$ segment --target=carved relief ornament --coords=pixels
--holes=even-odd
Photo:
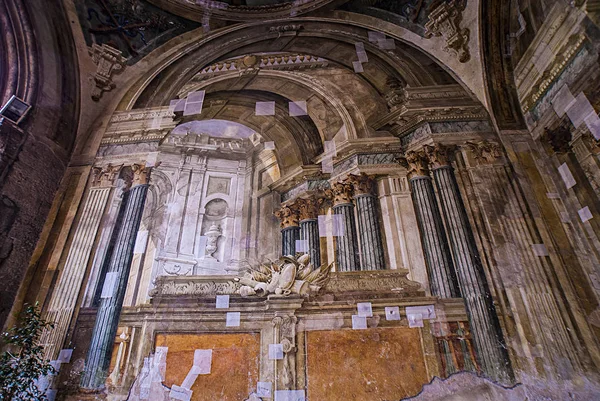
[[[470,34],[469,28],[460,28],[462,20],[462,13],[466,6],[466,0],[457,0],[445,1],[439,0],[432,4],[429,16],[429,21],[425,24],[426,32],[426,37],[438,36],[443,36],[446,41],[446,50],[453,50],[458,56],[460,63],[467,63],[470,59],[470,54],[468,46]]]
[[[131,166],[133,174],[132,182],[131,186],[134,186],[148,184],[150,176],[151,167],[147,167],[143,164],[134,164]]]
[[[112,80],[112,75],[121,71],[125,66],[127,59],[121,55],[121,51],[113,47],[106,44],[101,45],[93,44],[89,51],[90,54],[94,62],[97,66],[97,70],[93,76],[93,81],[94,85],[91,96],[94,101],[98,101],[104,92],[112,90],[116,86]]]
[[[92,167],[92,187],[108,187],[113,186],[124,164],[118,165],[109,164],[105,167]]]
[[[283,229],[291,227],[295,227],[299,225],[299,213],[298,208],[296,204],[289,204],[282,207],[273,213],[280,220],[281,228]]]
[[[439,144],[435,144],[432,146],[428,145],[424,146],[424,151],[428,158],[430,165],[431,169],[436,169],[442,167],[446,167],[451,165],[451,158],[453,154],[456,149],[456,146],[448,146]]]
[[[376,183],[374,179],[370,176],[365,173],[361,173],[360,175],[356,175],[350,174],[347,180],[353,187],[355,196],[362,195],[376,195]]]

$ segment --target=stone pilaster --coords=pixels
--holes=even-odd
[[[73,238],[64,266],[61,271],[53,291],[45,318],[55,324],[54,328],[43,333],[41,341],[45,348],[45,357],[51,360],[55,359],[63,345],[77,305],[77,300],[84,278],[87,266],[98,230],[113,184],[123,165],[113,166],[109,164],[106,168],[94,167],[92,171],[91,187],[88,192]]]
[[[453,254],[455,267],[474,339],[479,365],[485,374],[494,380],[504,383],[509,383],[514,380],[511,364],[496,311],[467,214],[450,161],[450,155],[455,149],[437,144],[426,148],[440,201]]]
[[[296,252],[296,240],[300,240],[300,233],[298,209],[296,204],[289,204],[282,207],[274,213],[281,223],[282,245],[282,255],[287,256],[294,256]]]
[[[321,266],[320,247],[320,238],[318,228],[318,217],[321,206],[324,202],[324,198],[317,198],[313,196],[307,199],[300,199],[297,201],[299,210],[300,230],[300,238],[308,242],[308,252],[310,259],[314,266]]]
[[[333,205],[332,210],[334,215],[339,215],[343,223],[343,232],[339,235],[335,237],[336,259],[337,271],[355,271],[360,270],[359,251],[354,211],[354,205],[352,202],[353,189],[351,184],[341,182],[332,184],[331,196],[333,200]]]
[[[360,175],[351,175],[348,180],[353,186],[358,218],[358,227],[361,249],[362,250],[360,259],[361,265],[361,270],[380,270],[385,269],[385,260],[379,215],[378,200],[376,194],[376,183],[373,178],[363,173]]]
[[[100,302],[81,381],[81,388],[96,390],[102,388],[106,379],[123,301],[125,295],[133,254],[134,246],[142,215],[148,188],[149,169],[140,164],[132,166],[133,175],[131,187],[125,194],[122,206],[124,210],[123,220],[116,238],[115,247],[110,260],[107,275],[111,275],[112,280],[105,279],[102,298]]]
[[[408,169],[408,176],[411,189],[411,194],[419,228],[432,295],[442,298],[456,298],[461,296],[458,286],[447,238],[444,230],[442,218],[440,213],[428,167],[426,156],[423,151],[418,152],[408,152],[405,158],[399,161]]]

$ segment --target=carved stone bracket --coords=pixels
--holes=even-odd
[[[104,92],[112,90],[116,86],[112,81],[112,75],[122,71],[125,66],[126,58],[121,55],[121,51],[113,47],[106,44],[101,45],[93,44],[89,51],[90,54],[94,62],[97,66],[97,69],[93,77],[94,85],[92,89],[92,99],[95,101],[99,101]]]
[[[432,9],[429,15],[429,21],[425,24],[426,32],[426,37],[438,36],[444,36],[446,43],[446,50],[453,50],[458,56],[460,63],[467,63],[470,59],[470,54],[468,46],[470,34],[469,28],[460,28],[462,20],[462,13],[466,6],[466,0],[453,0],[448,2],[442,1],[432,4]]]

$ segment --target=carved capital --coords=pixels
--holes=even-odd
[[[445,50],[451,50],[456,53],[461,63],[465,63],[470,60],[470,54],[468,46],[470,32],[468,28],[461,28],[460,25],[462,21],[462,13],[466,6],[466,0],[454,0],[448,1],[438,0],[431,5],[431,10],[429,16],[429,21],[425,24],[426,32],[426,37],[438,36],[443,36],[446,41],[446,45]]]
[[[281,227],[283,229],[291,227],[297,227],[299,224],[299,211],[296,203],[288,205],[283,206],[273,213],[280,221]]]
[[[342,204],[352,203],[353,193],[353,187],[350,183],[346,182],[337,182],[332,184],[331,185],[331,190],[326,191],[326,195],[332,200],[334,206]]]
[[[109,164],[105,167],[92,167],[92,181],[91,183],[92,187],[108,187],[113,186],[124,164],[118,165],[113,165]]]
[[[428,145],[423,148],[428,158],[430,165],[432,169],[449,166],[451,165],[451,159],[456,149],[456,146],[449,146],[438,144],[431,146]]]
[[[121,71],[125,66],[127,59],[121,55],[121,51],[113,47],[106,44],[101,45],[93,44],[89,51],[90,54],[94,62],[97,66],[97,70],[93,76],[94,87],[92,89],[92,98],[95,102],[99,100],[104,92],[112,90],[116,86],[112,80],[112,75]]]
[[[556,153],[566,153],[570,151],[571,147],[570,143],[572,138],[572,134],[569,128],[568,124],[564,123],[553,129],[546,128],[542,138],[544,140],[551,146],[552,150]]]
[[[297,202],[299,213],[299,221],[310,219],[317,219],[322,206],[326,200],[324,199],[313,196],[306,199],[298,199]]]
[[[131,166],[133,174],[131,185],[132,187],[140,185],[148,184],[150,177],[151,167],[147,167],[143,164],[134,164]]]
[[[354,192],[354,196],[363,195],[376,195],[376,183],[372,176],[370,176],[364,173],[359,174],[361,175],[356,175],[350,174],[348,178],[347,177],[347,182],[353,185]]]
[[[502,148],[499,144],[495,142],[490,142],[485,140],[480,142],[467,142],[465,146],[471,153],[475,161],[480,164],[489,164],[494,162],[502,156]]]
[[[422,176],[428,177],[429,175],[428,159],[424,151],[411,151],[406,153],[404,157],[398,158],[398,163],[407,169],[407,175],[409,179]]]

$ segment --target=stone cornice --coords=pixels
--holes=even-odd
[[[128,111],[113,114],[106,129],[101,142],[102,145],[113,144],[136,143],[142,142],[157,141],[161,140],[176,126],[176,122],[172,119],[176,116],[166,107]]]
[[[387,137],[363,138],[346,140],[336,143],[336,151],[337,155],[334,159],[336,164],[341,162],[355,155],[360,154],[396,153],[401,151],[402,148],[398,138],[389,136]],[[328,155],[324,153],[315,158],[315,163],[321,163]]]
[[[297,167],[267,187],[271,190],[279,193],[283,193],[294,187],[303,181],[310,177],[322,176],[321,165],[305,165]]]

